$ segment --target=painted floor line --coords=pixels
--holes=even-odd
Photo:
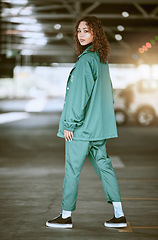
[[[118,181],[121,182],[125,183],[134,182],[144,182],[142,183],[147,182],[158,182],[158,179],[119,179],[118,177]]]
[[[150,226],[131,226],[131,228],[145,229],[158,229],[158,226],[154,227]]]
[[[123,228],[118,228],[118,232],[133,232],[132,228],[133,229],[158,229],[158,226],[131,226],[131,225],[128,221],[127,223],[127,227]]]
[[[144,201],[142,200],[147,201],[158,201],[158,198],[121,198],[124,200],[139,200]]]
[[[118,228],[118,232],[133,232],[131,226],[129,222],[127,222],[127,227],[123,228]]]

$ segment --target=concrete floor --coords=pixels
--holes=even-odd
[[[45,221],[58,215],[61,210],[62,190],[62,184],[64,176],[64,140],[56,136],[60,114],[53,113],[51,114],[30,114],[29,118],[0,125],[0,222],[0,239],[3,240],[52,240],[65,239],[82,240],[87,239],[96,240],[109,239],[107,240],[132,239],[140,239],[147,240],[158,239],[158,175],[158,127],[154,126],[147,128],[131,125],[118,128],[119,138],[109,140],[107,144],[107,150],[112,160],[119,159],[123,165],[114,165],[115,172],[117,176],[120,188],[123,203],[123,207],[128,223],[128,227],[123,229],[123,233],[120,229],[108,229],[103,226],[103,222],[112,217],[113,213],[112,206],[106,203],[101,183],[87,159],[81,172],[77,207],[73,214],[74,229],[50,229],[45,226]]]

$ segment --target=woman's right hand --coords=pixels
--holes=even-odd
[[[64,131],[64,135],[66,142],[67,140],[72,141],[73,136],[73,132],[65,130]]]

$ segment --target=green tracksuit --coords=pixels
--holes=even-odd
[[[57,136],[64,138],[64,129],[72,131],[74,136],[72,142],[66,142],[65,171],[65,177],[63,185],[63,200],[62,209],[72,211],[76,208],[76,203],[78,188],[79,175],[86,156],[87,156],[98,175],[102,181],[105,195],[108,203],[115,201],[121,201],[119,189],[116,177],[109,157],[107,156],[105,144],[107,139],[117,137],[117,131],[113,103],[113,94],[112,85],[109,73],[108,61],[106,64],[100,62],[99,53],[98,51],[92,52],[88,51],[91,47],[90,45],[78,58],[76,63],[70,73],[68,79],[66,89],[65,101],[59,125],[59,128]]]
[[[74,140],[96,140],[112,138],[117,137],[117,131],[114,111],[113,102],[113,94],[111,81],[109,73],[108,63],[105,64],[100,62],[99,54],[98,51],[94,52],[89,52],[88,49],[92,46],[90,46],[79,56],[77,61],[70,73],[67,83],[66,91],[65,102],[63,110],[60,121],[58,135],[60,137],[64,137],[64,129],[74,132]]]

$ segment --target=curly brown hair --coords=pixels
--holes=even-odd
[[[90,31],[92,30],[93,32],[93,39],[92,48],[88,50],[93,52],[97,50],[99,51],[100,59],[101,62],[106,63],[107,59],[108,61],[110,50],[110,46],[105,33],[103,29],[103,26],[101,22],[97,17],[93,16],[84,16],[77,21],[75,26],[74,35],[75,46],[76,52],[78,56],[83,52],[83,48],[78,39],[78,31],[77,33],[78,27],[81,21],[85,21],[87,26],[88,26]]]

